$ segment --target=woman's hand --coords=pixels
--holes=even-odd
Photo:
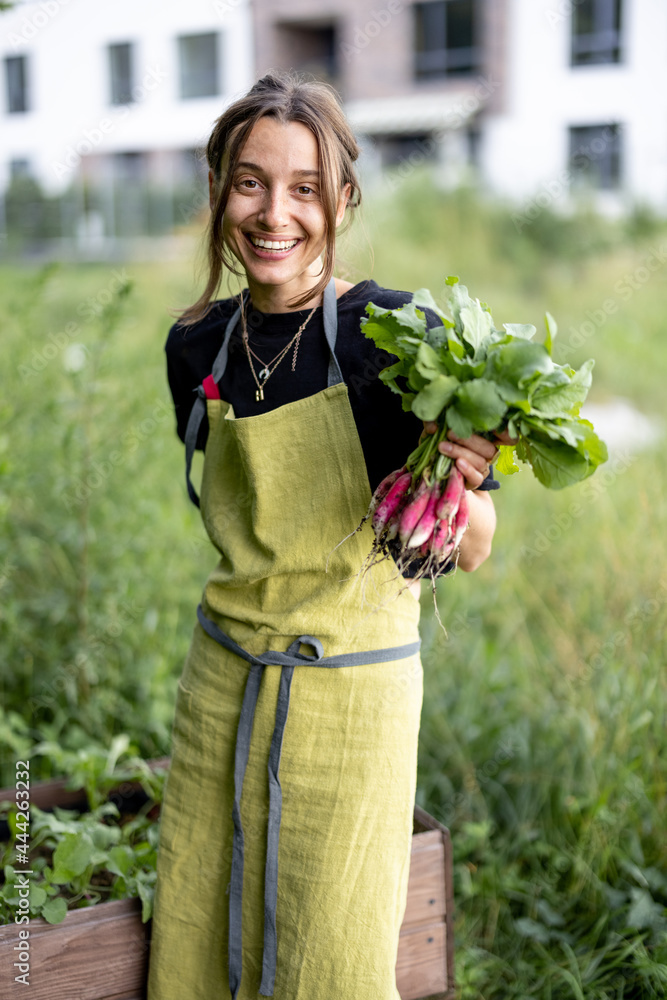
[[[495,434],[496,443],[476,434],[464,439],[460,438],[450,430],[447,435],[448,440],[440,442],[437,450],[453,459],[459,471],[464,478],[466,490],[478,490],[490,471],[490,465],[495,462],[499,454],[498,444],[513,444],[517,440],[511,438],[507,431]],[[435,433],[439,427],[435,421],[425,421],[420,441],[428,434]]]

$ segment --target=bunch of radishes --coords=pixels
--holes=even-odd
[[[393,311],[369,301],[361,324],[364,336],[398,359],[380,372],[379,379],[401,398],[402,409],[425,423],[437,423],[437,433],[427,434],[405,461],[405,465],[385,478],[374,493],[368,511],[348,538],[371,518],[375,537],[371,550],[360,571],[364,576],[377,562],[393,558],[400,575],[416,579],[430,575],[438,620],[435,579],[458,562],[460,541],[468,525],[468,503],[464,479],[450,459],[438,451],[450,431],[461,441],[475,434],[501,440],[496,468],[507,476],[519,471],[513,456],[530,465],[540,483],[557,490],[587,478],[607,457],[607,450],[589,422],[578,415],[591,385],[592,358],[578,370],[554,363],[551,352],[558,325],[548,312],[545,317],[545,335],[543,343],[532,341],[537,329],[531,324],[508,323],[497,329],[487,305],[471,297],[456,276],[447,276],[445,284],[446,309],[440,308],[427,288],[416,291],[411,301]],[[442,325],[428,326],[426,309],[439,316]]]
[[[436,478],[430,466],[424,470],[414,486],[412,473],[404,466],[388,475],[376,489],[364,520],[371,516],[375,537],[371,561],[381,552],[392,554],[401,572],[416,559],[425,561],[412,578],[439,573],[445,565],[457,558],[460,541],[468,525],[468,504],[463,476],[452,463],[446,478]]]
[[[373,494],[367,511],[356,528],[334,548],[362,529],[370,517],[375,536],[371,550],[365,560],[359,575],[364,576],[375,563],[391,558],[395,561],[399,577],[410,565],[410,576],[404,588],[427,575],[431,579],[436,617],[443,628],[435,598],[435,579],[450,565],[457,564],[461,539],[468,526],[469,511],[464,478],[450,459],[440,453],[431,465],[433,444],[443,438],[429,435],[428,440],[412,454],[405,465],[384,478]],[[408,466],[414,462],[419,452],[421,459],[413,470],[409,471]]]

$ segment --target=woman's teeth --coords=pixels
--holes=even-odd
[[[298,243],[297,239],[286,241],[268,241],[263,239],[250,236],[250,240],[254,246],[260,247],[265,249],[274,250],[285,250],[290,249]]]

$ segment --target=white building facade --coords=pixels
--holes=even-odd
[[[502,112],[481,118],[480,170],[485,181],[494,190],[530,208],[552,202],[559,205],[580,181],[589,179],[600,209],[624,209],[640,203],[667,215],[667,2],[663,0],[508,0]]]
[[[253,77],[252,34],[247,0],[190,0],[172,4],[157,0],[113,0],[112,4],[91,0],[30,0],[0,14],[0,192],[16,177],[32,176],[49,196],[59,194],[84,179],[110,197],[141,184],[162,185],[165,190],[187,186],[204,168],[194,153],[206,142],[213,123],[230,101],[250,87]],[[110,206],[96,205],[96,215]],[[130,197],[129,215],[135,208]]]

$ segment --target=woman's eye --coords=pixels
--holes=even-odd
[[[299,193],[306,194],[315,193],[313,188],[310,187],[306,185],[301,185],[298,189]]]
[[[247,186],[251,188],[249,189],[253,189],[252,186],[257,184],[256,180],[250,179],[244,179],[240,181],[240,185],[243,186]]]

